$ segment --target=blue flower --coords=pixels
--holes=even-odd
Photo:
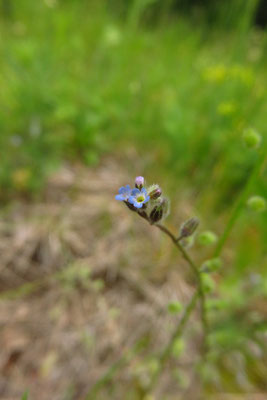
[[[131,194],[128,200],[128,202],[134,206],[136,208],[141,208],[144,206],[142,205],[146,203],[150,200],[150,196],[147,193],[146,189],[144,188],[143,188],[140,190],[136,188],[131,191]]]
[[[129,198],[131,194],[131,190],[130,185],[126,185],[125,187],[121,187],[118,192],[119,194],[115,196],[115,199],[119,201],[127,201]]]

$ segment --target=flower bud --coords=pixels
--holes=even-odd
[[[136,212],[137,210],[132,204],[127,201],[124,201],[124,202],[128,208],[132,211]]]
[[[249,198],[247,202],[247,206],[252,210],[257,212],[261,212],[265,210],[266,208],[266,202],[264,198],[256,195]]]
[[[194,233],[198,226],[200,221],[199,220],[197,217],[193,217],[189,219],[182,224],[180,230],[180,236],[183,237],[188,237],[192,235]]]
[[[139,189],[140,190],[143,188],[144,184],[144,177],[140,176],[138,176],[137,178],[136,176],[135,183],[135,187]]]
[[[169,201],[165,198],[159,198],[157,202],[150,213],[150,219],[151,223],[156,223],[160,221],[163,218],[167,216],[169,209]]]
[[[211,293],[215,288],[215,283],[211,276],[208,274],[201,274],[201,277],[202,287],[205,293]]]
[[[177,301],[173,301],[168,304],[168,310],[170,314],[176,314],[182,311],[183,308],[181,303]]]
[[[143,210],[138,210],[138,214],[143,218],[147,220],[147,216],[146,212],[142,209]]]
[[[213,259],[206,260],[202,265],[200,269],[201,273],[202,272],[208,273],[217,271],[222,265],[222,262],[220,258],[211,258]]]
[[[217,241],[217,236],[214,232],[210,231],[203,231],[205,232],[201,232],[198,236],[198,241],[201,245],[206,246],[213,244]]]
[[[160,187],[157,185],[152,185],[148,190],[148,194],[150,197],[150,199],[154,200],[158,198],[162,195],[162,191]]]
[[[252,128],[248,128],[250,129],[245,130],[243,134],[243,140],[245,144],[248,148],[253,149],[259,147],[259,146],[261,142],[261,137],[257,131]]]
[[[161,204],[157,205],[152,209],[152,210],[150,214],[150,219],[152,223],[154,223],[158,222],[162,219],[163,215],[163,208]]]
[[[179,357],[184,353],[185,349],[185,341],[182,339],[178,337],[179,338],[176,338],[172,346],[172,354],[173,356],[178,358]]]

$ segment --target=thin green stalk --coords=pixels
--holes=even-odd
[[[198,285],[199,296],[201,305],[201,317],[202,321],[204,338],[205,343],[205,339],[208,332],[208,322],[207,318],[206,305],[205,294],[202,283],[201,274],[201,273],[196,265],[192,259],[184,248],[179,242],[180,238],[177,239],[166,227],[160,224],[156,224],[155,227],[156,226],[163,232],[168,235],[178,249],[182,254],[185,259],[188,263],[196,278]]]
[[[248,179],[244,188],[239,197],[226,226],[224,231],[219,240],[214,252],[214,257],[218,257],[220,255],[223,248],[242,210],[246,200],[251,188],[261,169],[266,159],[266,155],[263,151],[259,156],[258,160],[253,169]]]
[[[110,368],[108,368],[108,369],[94,385],[87,394],[85,398],[85,400],[94,400],[96,399],[96,395],[102,387],[106,385],[109,381],[110,382],[113,377],[117,371],[118,370],[123,366],[124,366],[127,361],[127,356],[122,356],[121,358],[112,364]]]
[[[182,334],[185,327],[189,319],[192,312],[195,308],[197,300],[200,294],[200,290],[197,290],[192,297],[186,308],[180,321],[177,325],[168,343],[164,349],[163,350],[159,358],[159,367],[157,371],[154,375],[152,379],[148,389],[147,388],[147,393],[148,393],[152,390],[156,383],[159,376],[163,370],[165,365],[171,354],[172,349],[175,342]]]
[[[137,342],[134,346],[134,347],[123,353],[120,358],[113,363],[107,370],[96,382],[91,388],[85,397],[85,400],[95,400],[97,394],[101,389],[103,387],[111,381],[116,373],[120,369],[127,364],[127,363],[133,356],[137,354],[142,350],[142,345],[141,347],[138,340]]]
[[[198,282],[198,287],[187,306],[181,319],[170,339],[167,345],[161,354],[159,360],[159,369],[153,378],[147,392],[153,388],[156,382],[158,377],[163,369],[166,362],[170,356],[174,341],[179,337],[180,337],[189,318],[196,305],[197,299],[200,298],[201,304],[201,312],[203,329],[204,339],[204,345],[208,330],[208,326],[206,314],[205,297],[201,279],[201,274],[196,265],[187,252],[181,245],[179,241],[181,237],[177,238],[164,226],[160,224],[154,224],[158,228],[168,236],[179,250],[190,266]],[[97,392],[110,381],[118,370],[123,367],[129,358],[129,354],[126,354],[116,361],[95,384],[87,395],[85,399],[88,400],[94,399]],[[140,214],[143,218],[147,219],[146,217]]]

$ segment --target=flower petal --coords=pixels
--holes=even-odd
[[[133,196],[137,196],[135,195],[140,194],[140,190],[136,188],[134,188],[133,190],[132,188],[131,195]]]
[[[144,201],[143,202],[143,203],[147,203],[150,199],[150,198],[149,194]]]
[[[119,194],[115,196],[115,199],[119,201],[124,201],[125,199],[124,195],[120,194]]]
[[[144,187],[141,189],[141,193],[143,193],[146,197],[147,193],[147,192],[145,188]]]
[[[135,197],[131,196],[128,198],[128,201],[129,203],[134,205],[134,204],[136,201]]]
[[[142,208],[143,203],[140,203],[135,201],[134,206],[137,208]]]
[[[118,192],[120,194],[124,194],[126,191],[125,187],[121,187]]]
[[[128,192],[130,195],[131,190],[130,186],[128,183],[125,187],[125,191],[128,195]]]

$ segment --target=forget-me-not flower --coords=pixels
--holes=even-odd
[[[119,201],[128,201],[128,200],[131,195],[131,190],[130,185],[126,185],[125,187],[121,187],[118,192],[119,194],[115,196],[115,199]]]
[[[128,202],[134,206],[136,208],[141,208],[144,206],[142,205],[146,203],[150,200],[150,196],[147,193],[146,189],[144,188],[143,188],[140,190],[136,188],[131,191],[131,194],[128,200]]]

